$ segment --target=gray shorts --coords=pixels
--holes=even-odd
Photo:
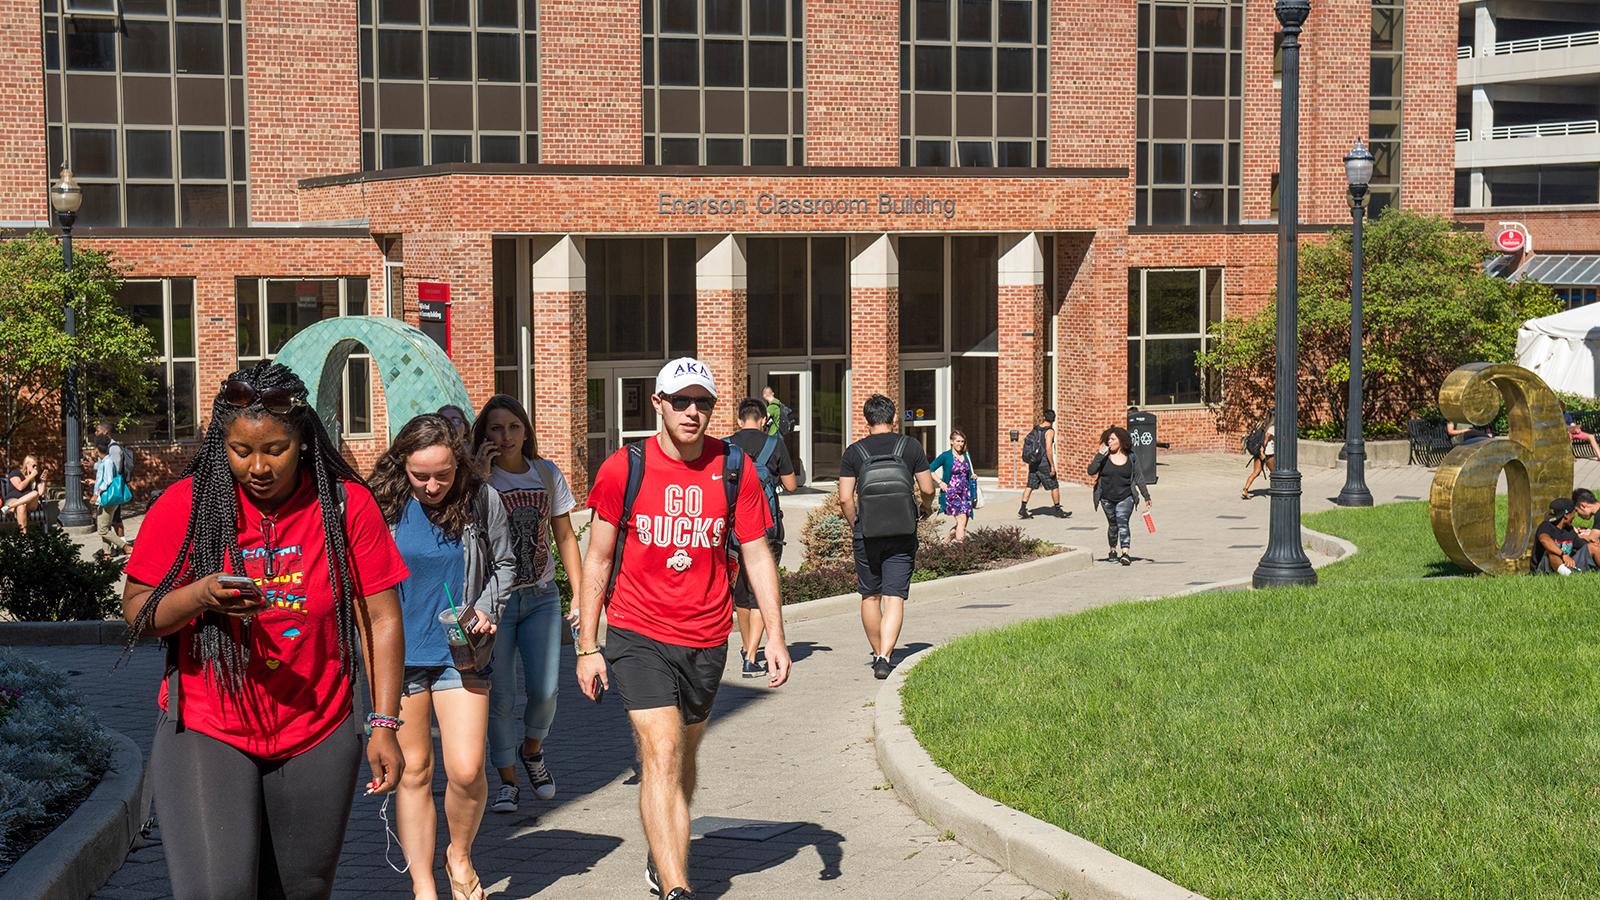
[[[1050,466],[1045,465],[1037,468],[1030,467],[1027,480],[1027,488],[1032,489],[1043,489],[1053,491],[1059,489],[1059,482]]]

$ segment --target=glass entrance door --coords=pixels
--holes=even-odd
[[[902,368],[901,396],[902,400],[901,420],[902,432],[921,443],[930,460],[941,451],[947,442],[948,416],[944,414],[949,394],[949,370],[947,366],[917,367],[914,363]]]
[[[808,482],[812,470],[812,373],[809,367],[786,364],[763,364],[751,366],[751,396],[760,399],[762,387],[769,386],[773,388],[776,398],[794,411],[795,430],[784,438],[789,455],[794,462],[799,483],[804,484]]]
[[[650,399],[654,390],[656,367],[622,366],[598,366],[590,364],[588,383],[588,466],[591,485],[601,463],[624,443],[653,435],[658,429],[658,419]]]

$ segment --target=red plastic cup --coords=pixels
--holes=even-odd
[[[1156,533],[1156,527],[1151,513],[1147,511],[1143,513],[1143,518],[1148,532],[1152,534]]]

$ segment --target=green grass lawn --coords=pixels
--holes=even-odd
[[[1318,582],[1325,585],[1462,575],[1462,571],[1444,554],[1433,534],[1426,501],[1390,503],[1368,508],[1326,510],[1305,515],[1302,522],[1309,528],[1346,539],[1357,545],[1359,552],[1352,557],[1318,569]],[[1502,495],[1497,498],[1497,521],[1502,523],[1498,530],[1503,538],[1507,499]]]
[[[1351,583],[1399,570],[1363,550],[1342,574],[1313,589],[1215,593],[1120,605],[971,636],[935,653],[912,672],[904,692],[906,719],[935,760],[980,793],[1071,831],[1211,898],[1600,897],[1600,654],[1591,579],[1488,578]],[[1404,509],[1380,508],[1364,514],[1404,522]]]

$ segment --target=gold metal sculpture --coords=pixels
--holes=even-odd
[[[1503,400],[1509,424],[1509,434],[1451,450],[1438,468],[1430,491],[1430,516],[1437,541],[1451,559],[1464,570],[1494,575],[1528,572],[1532,533],[1550,500],[1571,494],[1574,468],[1570,442],[1558,398],[1539,377],[1527,369],[1511,364],[1473,363],[1458,368],[1447,377],[1440,391],[1440,410],[1447,420],[1485,426],[1495,420]],[[1505,541],[1497,546],[1495,500],[1498,477],[1503,469],[1508,483],[1508,513]]]

